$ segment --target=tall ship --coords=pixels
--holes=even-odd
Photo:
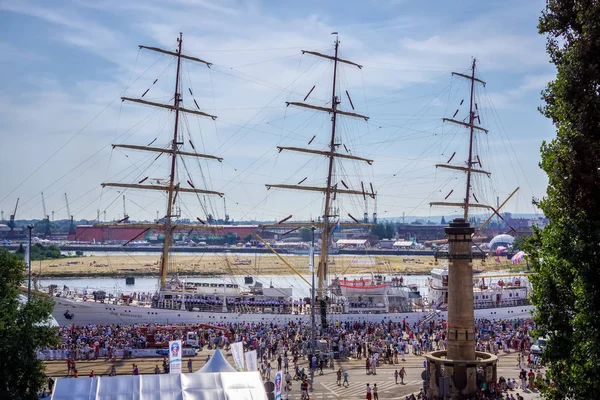
[[[344,180],[335,172],[343,169],[338,163],[350,161],[370,165],[375,161],[351,154],[338,132],[339,120],[348,118],[367,121],[369,117],[355,112],[349,92],[345,92],[350,110],[342,109],[338,82],[338,68],[340,64],[361,69],[361,65],[339,57],[339,41],[336,34],[332,55],[306,50],[301,53],[332,62],[333,76],[329,101],[324,106],[305,103],[314,88],[300,101],[287,101],[287,106],[330,114],[331,124],[325,149],[307,147],[278,146],[279,152],[297,152],[325,158],[327,167],[321,178],[325,183],[319,186],[303,184],[306,178],[296,184],[267,184],[266,188],[320,193],[323,197],[323,211],[316,221],[293,223],[291,215],[276,223],[262,227],[288,228],[292,231],[305,227],[312,230],[313,238],[307,262],[317,280],[311,283],[304,279],[311,292],[310,298],[296,296],[292,287],[277,287],[247,280],[245,286],[234,283],[197,282],[182,281],[178,276],[172,253],[174,229],[204,229],[219,228],[198,218],[198,224],[181,223],[175,204],[186,195],[223,197],[224,193],[197,187],[191,175],[180,179],[177,171],[187,170],[184,159],[189,157],[221,162],[221,157],[198,153],[191,140],[186,141],[181,133],[182,116],[193,115],[203,118],[218,118],[201,110],[195,99],[196,109],[184,107],[181,79],[181,64],[183,60],[210,66],[209,62],[182,53],[183,37],[180,33],[175,51],[146,46],[140,48],[177,58],[173,104],[158,103],[141,98],[123,97],[123,101],[170,110],[174,121],[172,138],[168,146],[163,148],[150,145],[113,144],[114,148],[143,152],[171,158],[168,179],[154,182],[143,176],[135,183],[105,182],[102,186],[127,190],[158,191],[166,194],[165,215],[153,223],[129,223],[126,216],[116,224],[153,231],[160,230],[164,236],[158,288],[151,296],[132,296],[113,297],[99,291],[69,295],[62,291],[55,291],[53,316],[60,325],[157,323],[168,324],[259,322],[287,323],[292,322],[309,322],[313,311],[318,315],[318,323],[323,326],[338,321],[358,321],[405,320],[413,322],[446,317],[443,305],[443,272],[433,270],[432,279],[440,278],[440,283],[431,283],[430,290],[435,299],[423,298],[415,285],[407,285],[401,275],[373,275],[360,278],[331,274],[333,248],[332,235],[339,227],[370,228],[371,224],[360,221],[351,214],[341,215],[337,198],[347,196],[375,199],[374,185]],[[515,318],[529,316],[532,308],[528,303],[485,302],[475,310],[475,318]],[[467,173],[467,194],[462,204],[467,216],[470,205],[470,174],[479,173],[470,151],[467,167],[447,166]],[[476,115],[472,104],[468,123],[450,120],[469,129],[472,141],[474,129],[482,129],[475,125]],[[474,62],[471,76],[461,75],[476,83]],[[474,284],[473,291],[486,291],[485,285]],[[320,239],[319,252],[315,251],[315,236]],[[115,224],[94,224],[98,227],[107,227]]]

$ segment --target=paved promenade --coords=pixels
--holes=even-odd
[[[365,375],[364,360],[335,360],[335,370],[340,367],[349,374],[349,388],[336,386],[336,372],[330,369],[325,370],[323,375],[315,374],[314,390],[309,397],[314,400],[357,399],[366,399],[365,388],[368,382],[371,387],[376,383],[380,400],[403,400],[412,393],[417,394],[423,385],[421,374],[424,370],[424,357],[409,354],[405,361],[395,365],[383,365],[376,370],[377,375]],[[87,377],[93,369],[95,376],[107,375],[114,364],[118,375],[127,375],[132,374],[133,364],[137,365],[141,374],[153,374],[156,365],[162,370],[162,358],[118,359],[114,362],[101,359],[88,361],[84,360],[77,361],[77,367],[80,377]],[[507,354],[499,353],[498,375],[507,378],[514,378],[518,381],[518,373],[516,353],[512,352]],[[66,360],[46,361],[47,375],[54,377],[65,377],[67,372]],[[205,363],[207,355],[214,352],[205,349],[192,358],[194,371],[200,369]],[[516,396],[518,392],[526,399],[537,399],[541,398],[537,390],[531,391],[518,389],[508,392]],[[292,389],[287,397],[294,400],[300,399],[300,381],[293,381]],[[396,384],[394,378],[394,371],[404,366],[406,373],[404,384]],[[234,365],[230,353],[225,353],[230,364]],[[183,369],[187,372],[187,358],[183,359]],[[303,361],[299,365],[307,367],[307,362]],[[277,366],[276,360],[272,365]],[[293,369],[289,372],[293,375]],[[285,392],[283,398],[287,398]]]

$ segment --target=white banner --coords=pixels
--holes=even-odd
[[[314,257],[314,247],[310,247],[309,250],[309,269],[312,274],[314,271],[314,267],[313,263]]]
[[[25,245],[25,256],[24,260],[27,266],[29,266],[30,262],[30,248],[28,244],[26,247]]]
[[[182,372],[182,343],[181,339],[176,341],[169,341],[169,357],[170,373],[173,374]]]
[[[274,386],[275,386],[274,395],[274,400],[281,400],[282,396],[282,389],[283,373],[280,369],[275,375]]]
[[[245,356],[247,371],[258,371],[257,357],[257,353],[255,349],[251,351],[245,352]]]
[[[232,344],[231,345],[231,350],[233,359],[239,371],[243,371],[244,369],[243,344],[242,342],[237,342]]]

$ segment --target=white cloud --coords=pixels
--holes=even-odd
[[[535,90],[540,91],[547,86],[548,83],[552,81],[556,78],[556,73],[543,73],[545,74],[530,75],[526,75],[523,80],[523,82],[519,90],[524,91]]]

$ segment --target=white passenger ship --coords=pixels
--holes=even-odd
[[[55,304],[53,315],[60,325],[159,323],[164,324],[267,322],[266,323],[310,322],[310,299],[293,298],[293,288],[264,287],[259,283],[244,289],[236,284],[212,283],[187,283],[185,288],[164,290],[145,303],[127,298],[95,299],[92,293],[88,296],[54,297]],[[330,286],[331,300],[328,306],[328,320],[333,321],[369,321],[373,322],[406,320],[412,323],[433,318],[442,319],[447,318],[448,282],[448,270],[434,267],[428,282],[428,295],[422,299],[415,285],[404,285],[397,274],[352,280],[335,279]],[[474,276],[473,290],[475,309],[475,318],[499,319],[530,318],[533,307],[527,299],[530,287],[525,276],[495,275],[491,276]]]

